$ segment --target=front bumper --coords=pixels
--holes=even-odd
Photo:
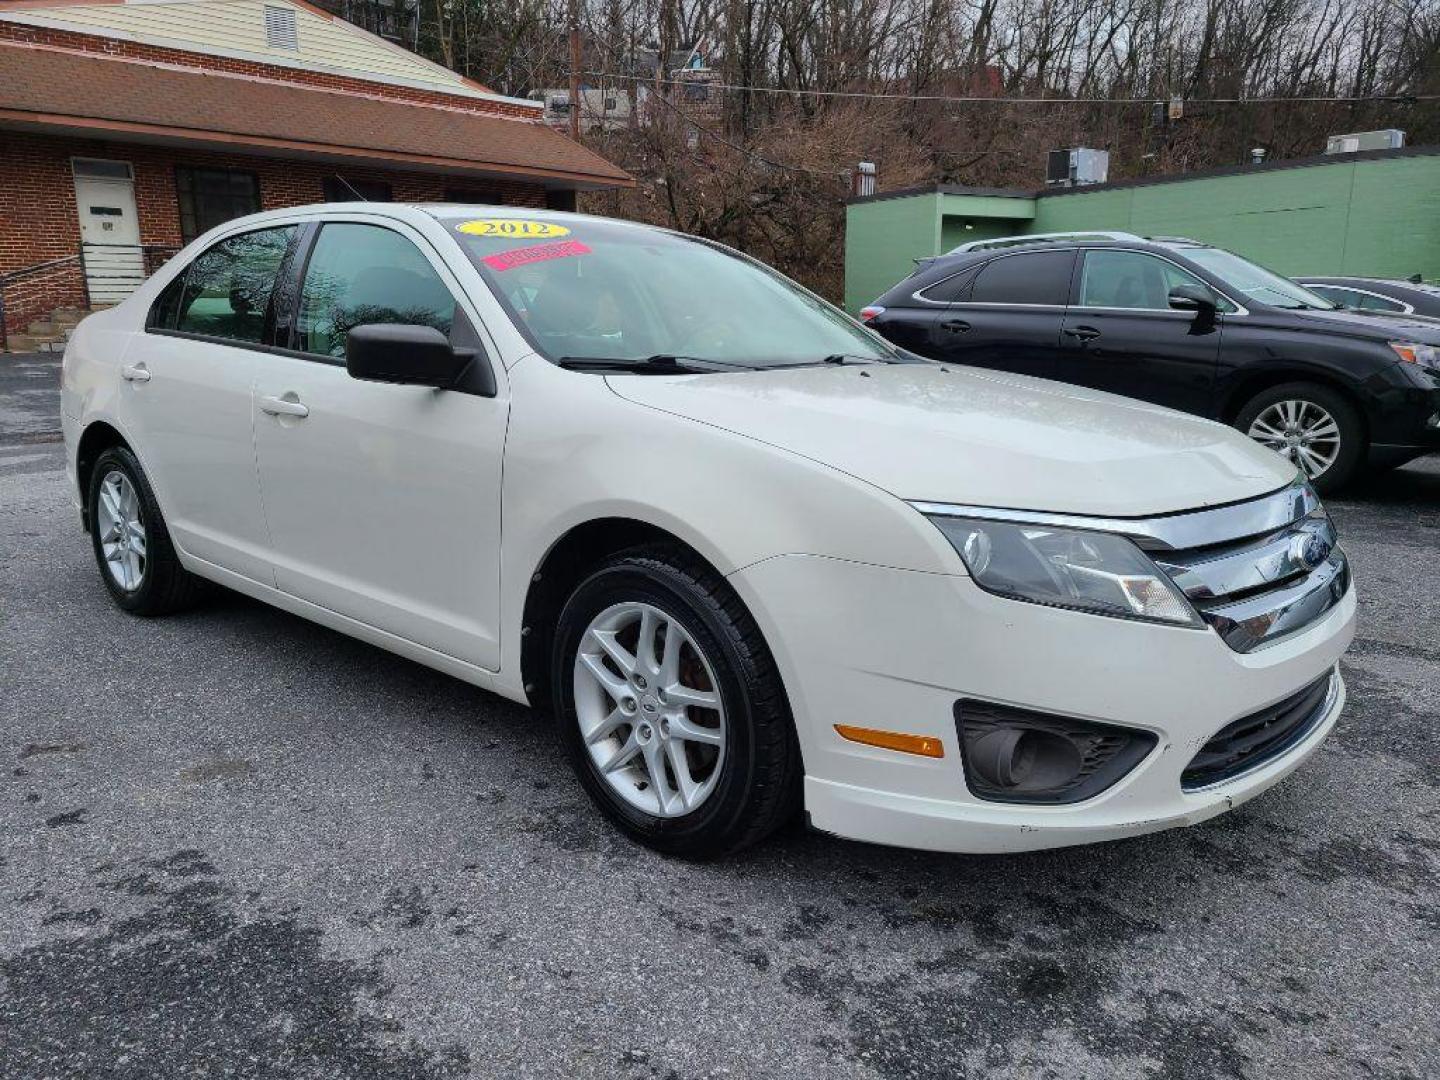
[[[965,576],[915,572],[808,556],[775,557],[738,572],[730,579],[760,622],[784,675],[804,757],[806,809],[815,828],[857,840],[951,852],[1010,852],[1114,839],[1202,821],[1251,798],[1292,772],[1326,738],[1344,703],[1343,684],[1304,738],[1281,755],[1228,781],[1198,792],[1182,792],[1180,774],[1201,747],[1226,724],[1284,699],[1334,668],[1354,634],[1354,589],[1309,628],[1257,652],[1239,653],[1226,646],[1214,631],[1145,624],[1013,601],[986,593]],[[961,696],[1152,731],[1159,739],[1150,754],[1113,786],[1085,802],[1060,806],[1004,804],[978,799],[965,783],[952,706]],[[919,757],[846,741],[835,732],[834,724],[898,731],[941,739],[943,758]]]

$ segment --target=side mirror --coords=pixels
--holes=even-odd
[[[444,334],[436,328],[422,325],[378,323],[358,326],[348,332],[346,338],[346,367],[350,376],[362,380],[437,387],[446,389],[457,388],[472,366],[477,369],[474,391],[484,396],[493,396],[495,392],[493,373],[486,363],[475,364],[478,355],[475,350],[454,348]]]
[[[1216,297],[1207,287],[1197,284],[1183,283],[1173,287],[1168,294],[1168,304],[1171,309],[1190,312],[1214,314],[1218,306]]]

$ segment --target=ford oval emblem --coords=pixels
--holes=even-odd
[[[1330,555],[1332,548],[1330,541],[1318,533],[1308,532],[1295,537],[1290,550],[1292,560],[1301,565],[1306,571],[1311,570],[1323,563]]]

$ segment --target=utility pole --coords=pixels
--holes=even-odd
[[[569,0],[569,43],[570,47],[569,114],[571,138],[578,142],[580,138],[580,111],[581,105],[580,86],[581,53],[579,0]]]

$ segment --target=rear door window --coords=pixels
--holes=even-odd
[[[247,344],[260,344],[263,340],[267,312],[278,272],[296,230],[293,225],[245,233],[225,239],[203,252],[187,269],[183,276],[164,290],[152,311],[152,327]]]
[[[1068,297],[1075,254],[1073,250],[1022,253],[1000,257],[984,265],[974,283],[969,298],[971,303],[996,303],[1065,306]]]
[[[456,300],[427,258],[413,242],[389,228],[361,223],[334,222],[324,224],[313,248],[305,274],[297,323],[297,346],[301,351],[328,357],[343,358],[348,330],[363,325],[390,323],[431,326],[449,336],[456,317]]]

